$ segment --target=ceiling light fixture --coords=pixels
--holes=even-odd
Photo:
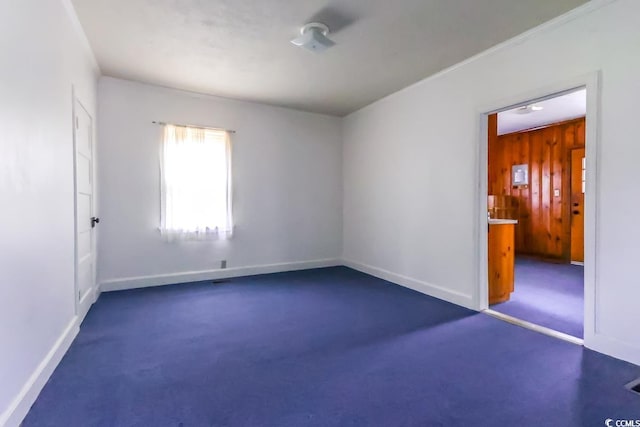
[[[514,112],[517,114],[529,114],[535,112],[540,111],[544,109],[544,107],[535,105],[528,105],[516,108]]]
[[[295,45],[317,53],[322,52],[336,44],[327,37],[329,33],[329,28],[324,24],[316,22],[312,22],[303,26],[300,31],[300,36],[291,40],[291,43]]]

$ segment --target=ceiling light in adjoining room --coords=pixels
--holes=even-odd
[[[291,40],[291,43],[295,45],[317,53],[322,52],[336,44],[328,38],[329,30],[328,26],[324,24],[316,22],[305,24],[300,31],[300,36]]]
[[[513,111],[517,114],[529,114],[535,112],[540,111],[544,109],[544,107],[535,105],[527,105],[518,108]]]

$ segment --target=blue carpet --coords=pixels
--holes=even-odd
[[[640,399],[622,386],[640,375],[640,368],[543,335],[538,334],[342,267],[235,279],[222,284],[197,283],[103,294],[87,317],[78,336],[25,419],[24,426],[495,426],[603,426],[605,418],[640,418]]]
[[[516,258],[514,291],[509,301],[492,306],[491,308],[505,314],[581,338],[583,337],[584,308],[584,267],[567,264],[556,264],[528,258]]]

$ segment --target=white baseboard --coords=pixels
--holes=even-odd
[[[636,346],[618,339],[604,335],[600,333],[589,336],[585,336],[584,344],[587,348],[606,355],[629,362],[636,365],[640,366],[640,346]]]
[[[580,266],[584,266],[584,262],[576,261],[571,261],[570,264]]]
[[[183,272],[177,273],[147,276],[132,277],[102,281],[99,286],[100,292],[105,292],[148,287],[184,283],[207,280],[215,280],[236,277],[311,269],[338,266],[343,265],[339,259],[322,259],[318,260],[262,265],[198,271]]]
[[[447,301],[474,310],[476,309],[472,296],[454,291],[426,282],[376,267],[350,260],[343,259],[342,264],[346,266],[359,271],[394,283],[433,297]]]
[[[68,325],[44,358],[36,368],[18,394],[13,400],[7,409],[0,416],[0,426],[5,427],[15,427],[19,426],[28,412],[51,375],[60,362],[78,333],[79,329],[78,317],[76,315]]]
[[[77,308],[77,322],[78,326],[80,326],[87,314],[91,307],[97,300],[97,295],[96,291],[98,287],[97,286],[85,293],[78,303]]]

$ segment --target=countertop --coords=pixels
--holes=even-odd
[[[491,225],[498,225],[513,224],[517,224],[518,222],[518,220],[512,219],[488,219],[488,224]]]

